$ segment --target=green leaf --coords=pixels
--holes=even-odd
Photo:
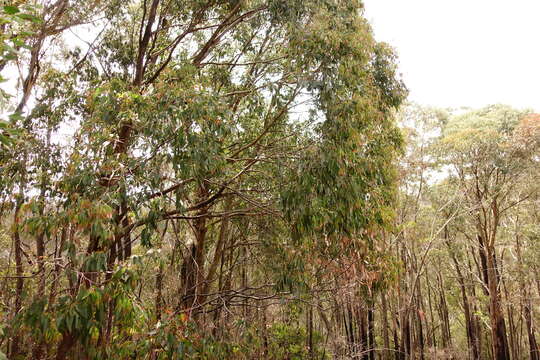
[[[12,121],[19,121],[24,119],[24,117],[20,114],[22,113],[17,112],[9,115],[9,119]]]
[[[20,10],[15,6],[11,6],[7,5],[9,6],[3,6],[3,9],[6,14],[12,15],[20,12]],[[1,356],[0,358],[1,360]]]
[[[42,21],[41,19],[33,15],[22,13],[24,14],[17,14],[16,16],[20,18],[21,19],[30,21],[36,23],[38,23]]]
[[[27,47],[26,46],[24,42],[20,40],[15,38],[14,40],[13,38],[13,43],[17,46],[23,47]]]

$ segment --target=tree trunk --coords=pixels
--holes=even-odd
[[[381,295],[382,311],[381,316],[382,314],[382,326],[383,340],[384,348],[382,352],[382,358],[385,360],[390,360],[390,344],[389,333],[388,310],[388,306],[386,298],[386,294],[383,292]]]
[[[535,335],[535,331],[533,323],[533,319],[531,309],[531,300],[530,287],[525,284],[525,277],[522,257],[520,237],[520,229],[518,228],[519,218],[515,220],[516,228],[515,230],[516,234],[515,238],[516,244],[516,251],[519,269],[522,303],[523,315],[525,322],[529,347],[530,360],[540,360],[540,355]]]
[[[441,276],[438,272],[437,276],[439,285],[439,311],[441,322],[441,334],[442,344],[444,348],[448,348],[452,346],[452,341],[450,329],[449,319],[448,308],[445,295],[445,290],[443,285],[443,281]]]
[[[368,340],[367,344],[368,358],[370,360],[375,360],[375,345],[376,347],[375,340],[375,330],[374,305],[372,301],[370,301],[367,314],[367,320]]]
[[[533,325],[531,310],[531,305],[530,296],[526,300],[526,304],[524,308],[524,315],[526,323],[527,332],[529,347],[530,360],[540,360],[540,355],[538,345],[535,336],[535,329]]]
[[[308,305],[308,308],[306,312],[307,342],[307,346],[309,354],[309,359],[314,359],[314,353],[313,332],[313,309],[312,305]]]
[[[194,233],[195,241],[191,245],[190,250],[184,259],[184,264],[182,270],[183,292],[180,306],[181,310],[187,311],[197,317],[202,310],[201,308],[204,302],[204,296],[203,291],[205,287],[205,246],[207,229],[206,222],[207,220],[205,216],[209,208],[205,207],[197,213],[198,217],[194,220],[192,228]],[[205,199],[208,194],[207,190],[204,185],[201,185],[199,191],[201,199]]]
[[[492,246],[483,247],[486,251],[485,257],[487,261],[487,272],[489,296],[490,319],[492,339],[492,344],[494,359],[499,360],[505,360],[510,359],[506,330],[505,320],[501,304],[501,296],[498,284],[498,276],[495,261],[495,254]]]
[[[449,252],[449,254],[454,264],[454,267],[456,271],[458,282],[459,283],[462,297],[465,321],[466,333],[468,342],[469,352],[469,357],[475,360],[480,360],[480,349],[476,346],[478,346],[478,335],[476,327],[473,320],[473,314],[471,313],[470,304],[466,288],[466,283],[458,261],[449,241],[448,237],[446,237],[446,242]]]
[[[59,344],[57,348],[56,355],[56,360],[64,360],[68,358],[67,356],[74,345],[75,344],[75,340],[73,336],[69,333],[65,333],[62,335],[62,339]]]
[[[160,264],[158,273],[156,276],[156,295],[155,304],[156,318],[159,322],[161,320],[161,316],[163,309],[163,297],[162,293],[163,281],[163,264]]]
[[[402,313],[400,321],[401,332],[400,349],[400,359],[404,360],[408,358],[411,353],[411,334],[410,330],[409,311],[408,309],[404,309]]]
[[[24,283],[23,281],[24,271],[22,259],[22,245],[20,237],[19,225],[20,221],[20,212],[23,200],[22,187],[21,185],[21,190],[16,202],[13,218],[13,232],[12,237],[15,255],[16,275],[16,287],[13,317],[15,317],[20,311],[22,307],[22,296]],[[10,358],[16,358],[20,353],[20,334],[16,332],[12,335],[11,348],[9,355]]]

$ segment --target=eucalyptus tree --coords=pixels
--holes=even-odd
[[[497,359],[510,359],[507,332],[507,327],[501,302],[501,255],[496,251],[502,220],[508,211],[531,195],[515,191],[536,168],[538,147],[536,141],[516,141],[523,132],[520,121],[527,115],[527,111],[520,111],[500,105],[496,105],[452,117],[444,129],[443,135],[439,145],[442,161],[451,167],[450,180],[455,186],[463,191],[464,196],[463,203],[470,215],[469,220],[474,232],[467,234],[477,242],[481,263],[482,277],[489,296],[489,310],[493,355]],[[520,194],[518,199],[514,194]]]
[[[482,358],[496,356],[502,342],[506,353],[498,357],[522,358],[529,355],[534,359],[537,355],[535,312],[529,308],[535,301],[530,295],[534,274],[525,270],[530,264],[525,259],[533,253],[531,226],[539,187],[532,179],[538,176],[538,116],[500,105],[477,110],[445,111],[413,105],[402,107],[400,118],[406,141],[405,154],[401,159],[396,227],[388,244],[401,262],[401,266],[396,267],[396,278],[381,299],[381,307],[396,314],[397,320],[389,323],[387,315],[382,321],[385,349],[390,347],[390,336],[393,332],[394,348],[401,358],[431,356]],[[488,269],[493,271],[496,287],[490,289]],[[487,234],[491,237],[489,251],[483,240]],[[499,327],[495,326],[494,316],[499,320]],[[488,256],[494,260],[488,265]]]
[[[72,2],[60,1],[41,4],[40,25],[28,42],[29,56],[18,64],[23,68],[19,99],[12,104],[20,116],[18,124],[28,132],[19,167],[11,167],[22,180],[2,190],[7,202],[16,202],[15,252],[35,238],[36,252],[24,255],[35,266],[36,278],[17,261],[16,281],[26,280],[27,291],[16,298],[25,303],[11,320],[6,336],[10,342],[23,331],[32,332],[32,350],[37,357],[44,352],[65,360],[76,347],[91,357],[127,357],[142,350],[150,358],[181,355],[185,339],[176,335],[179,314],[205,328],[211,313],[218,325],[220,310],[242,305],[247,315],[247,302],[275,298],[291,283],[287,268],[295,272],[302,283],[302,263],[294,249],[306,247],[337,256],[336,249],[357,249],[378,239],[375,234],[389,223],[394,181],[393,161],[402,141],[391,117],[406,93],[395,72],[395,59],[388,46],[375,42],[359,1],[182,1],[168,0]],[[159,259],[154,284],[143,281],[157,253],[142,250],[163,247],[172,266],[167,269]],[[258,256],[259,275],[250,278],[246,270],[255,268],[254,253]],[[23,354],[22,347],[10,345],[11,355]],[[155,298],[155,307],[149,311],[148,297]],[[164,290],[163,283],[173,278],[177,281]],[[150,333],[154,335],[141,342],[134,339]],[[261,263],[276,271],[267,273]]]

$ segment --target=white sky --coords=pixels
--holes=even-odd
[[[364,0],[366,10],[365,15],[372,25],[377,39],[387,42],[397,50],[401,72],[410,92],[410,99],[424,105],[431,105],[443,107],[459,107],[463,106],[480,107],[488,104],[503,103],[520,108],[531,108],[540,112],[540,0]]]

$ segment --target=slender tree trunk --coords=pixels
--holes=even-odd
[[[486,250],[484,242],[481,236],[477,236],[478,241],[479,245],[478,251],[480,260],[479,274],[481,279],[483,279],[485,286],[483,287],[485,295],[489,296],[489,287],[488,270],[488,266],[486,254]]]
[[[314,359],[314,353],[313,332],[313,309],[312,305],[308,305],[307,311],[306,312],[307,342],[307,346],[309,354],[309,359]]]
[[[520,235],[520,230],[518,226],[519,222],[519,218],[517,217],[515,222],[516,226],[515,233],[516,251],[520,278],[519,280],[521,291],[523,315],[525,321],[527,336],[529,347],[529,355],[531,360],[540,360],[540,355],[538,346],[535,335],[535,329],[533,324],[533,320],[531,308],[531,300],[530,287],[525,284],[525,277],[522,257]]]
[[[381,311],[382,319],[382,326],[383,340],[384,348],[382,352],[382,358],[385,360],[390,360],[390,344],[389,333],[388,310],[388,306],[385,292],[381,292],[381,297],[382,313]]]
[[[513,359],[519,359],[519,350],[518,333],[514,318],[514,308],[513,304],[511,304],[506,282],[503,277],[499,280],[504,290],[504,294],[506,299],[506,308],[508,323],[509,337],[508,335],[509,341],[509,351]]]
[[[348,326],[349,340],[350,352],[354,354],[357,350],[356,342],[356,338],[354,328],[354,316],[353,312],[351,308],[351,302],[349,298],[348,304],[346,306],[347,322]]]
[[[429,276],[426,277],[426,281],[428,296],[428,301],[430,320],[430,324],[429,335],[428,339],[430,339],[428,345],[432,348],[437,348],[437,340],[435,335],[436,331],[435,326],[436,328],[434,313],[433,309],[432,290],[432,286],[430,281]]]
[[[448,309],[442,277],[439,272],[437,275],[439,286],[439,311],[441,322],[441,334],[442,344],[444,348],[448,348],[452,346],[452,340],[451,336]]]
[[[263,352],[264,358],[267,358],[268,354],[268,346],[269,344],[268,337],[267,322],[266,307],[264,306],[262,307],[263,319]]]
[[[495,254],[492,246],[486,246],[485,248],[486,252],[485,257],[487,260],[487,268],[489,296],[489,301],[490,317],[492,340],[492,344],[494,359],[499,360],[505,360],[510,359],[510,353],[509,353],[505,321],[501,303],[501,296],[498,284],[498,276],[495,261]]]
[[[122,253],[122,260],[126,260],[130,258],[132,251],[131,239],[131,235],[128,231],[128,233],[123,235],[119,240],[117,245],[118,247],[118,253]],[[121,220],[121,224],[123,229],[127,229],[130,225],[130,221],[128,215],[128,208],[127,201],[125,197],[127,196],[125,187],[123,190],[123,198],[121,202],[120,211],[122,215]]]
[[[401,333],[400,340],[399,355],[402,360],[408,359],[411,354],[411,338],[410,309],[407,298],[408,294],[407,280],[407,272],[403,275],[403,279],[398,278],[398,306],[400,318],[399,317],[400,333]],[[408,269],[410,265],[408,264],[406,252],[404,247],[402,247],[400,255],[404,268]],[[400,285],[403,281],[403,290]]]
[[[479,316],[477,315],[479,308],[477,299],[476,286],[470,286],[471,299],[470,297],[471,311],[471,316],[472,328],[475,335],[474,339],[476,344],[474,348],[477,350],[478,356],[480,358],[482,358],[483,330]],[[470,257],[468,257],[467,262],[470,275],[473,273],[473,269]],[[474,257],[475,254],[471,247],[470,255]],[[483,283],[481,288],[484,288]]]
[[[402,354],[400,350],[401,348],[401,342],[399,338],[398,332],[401,325],[399,322],[398,311],[395,312],[396,316],[393,316],[394,321],[393,322],[394,327],[393,328],[394,353],[394,356],[395,360],[400,360],[404,358],[404,354]]]
[[[163,264],[160,264],[158,273],[156,276],[156,294],[155,305],[156,317],[159,322],[161,319],[163,308],[163,296],[162,292],[163,284]]]
[[[471,311],[471,307],[467,293],[465,279],[461,270],[459,263],[453,250],[452,250],[450,242],[448,237],[446,235],[446,242],[449,252],[450,257],[454,263],[454,267],[456,271],[458,282],[459,283],[462,297],[465,321],[466,332],[467,336],[469,351],[469,357],[475,360],[480,360],[480,349],[477,348],[478,344],[478,335]]]
[[[529,347],[530,360],[540,360],[540,350],[537,343],[535,335],[535,329],[533,323],[532,315],[531,310],[531,301],[529,296],[526,300],[526,304],[524,308],[524,315],[526,323],[527,332]]]
[[[359,354],[358,358],[362,360],[368,358],[369,351],[368,342],[368,333],[366,317],[366,312],[363,305],[357,305],[355,311],[356,309],[356,321],[357,329],[356,344],[356,348],[355,352]]]
[[[368,340],[367,344],[368,358],[370,360],[375,360],[375,349],[376,345],[375,340],[375,320],[374,305],[370,298],[369,306],[367,310],[367,320]]]
[[[397,327],[393,330],[394,350],[394,356],[395,360],[399,360],[404,359],[404,355],[401,354],[400,349],[400,341],[398,335],[398,331]]]
[[[22,185],[17,199],[13,217],[13,230],[12,237],[14,248],[15,257],[16,279],[15,299],[13,313],[14,317],[21,311],[22,305],[22,296],[24,284],[24,269],[22,259],[22,246],[19,229],[20,217],[20,212],[23,201],[23,194]],[[17,330],[12,336],[11,347],[9,354],[9,358],[16,358],[20,353],[20,335]]]
[[[423,324],[425,319],[425,313],[423,310],[423,302],[420,279],[418,279],[418,283],[416,292],[415,303],[416,308],[415,315],[417,326],[416,325],[417,335],[417,339],[420,358],[422,360],[424,360],[425,354],[425,347],[424,328]]]

